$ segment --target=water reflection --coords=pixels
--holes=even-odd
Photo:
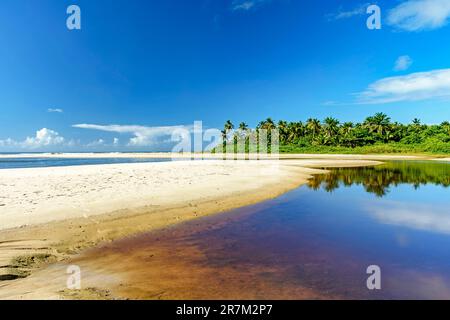
[[[450,234],[450,216],[448,206],[443,206],[428,204],[409,203],[392,201],[389,201],[375,206],[371,205],[366,207],[367,212],[368,212],[381,223],[401,226],[414,229],[422,230],[430,232]]]
[[[166,230],[114,243],[93,251],[85,259],[94,262],[100,273],[109,268],[111,273],[125,275],[126,285],[116,290],[128,298],[177,299],[309,299],[326,298],[349,299],[450,299],[450,259],[449,164],[430,162],[391,162],[378,167],[355,169],[333,169],[327,174],[314,177],[310,183],[271,201],[189,222]],[[382,271],[382,290],[370,291],[366,286],[368,265],[378,265]]]
[[[400,184],[408,184],[413,185],[416,189],[423,185],[432,184],[446,187],[450,187],[450,167],[447,163],[433,162],[416,162],[396,161],[373,167],[353,168],[340,168],[331,170],[328,174],[314,176],[308,183],[309,188],[316,190],[322,188],[330,193],[341,186],[363,185],[367,192],[375,194],[379,197],[385,196],[389,191],[392,186],[397,186]]]

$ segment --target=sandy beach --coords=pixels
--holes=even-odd
[[[15,228],[75,218],[90,218],[117,210],[142,208],[146,206],[157,207],[195,203],[208,198],[226,198],[241,192],[250,192],[270,186],[272,190],[284,189],[292,179],[300,183],[315,171],[307,168],[330,166],[354,166],[372,164],[376,162],[353,160],[328,161],[324,160],[298,160],[278,162],[274,161],[215,161],[174,161],[155,163],[144,163],[44,168],[6,169],[1,171],[0,184],[2,191],[0,198],[0,230]]]
[[[122,158],[159,159],[163,158],[172,159],[221,159],[225,156],[237,157],[241,159],[249,156],[247,155],[239,154],[233,155],[205,153],[176,153],[164,152],[142,153],[128,153],[124,152],[118,153],[112,152],[110,153],[41,153],[38,155],[32,153],[14,154],[0,154],[0,159],[11,158],[34,158],[38,156],[40,158],[64,158],[68,159],[75,158]],[[270,159],[275,157],[277,159],[324,159],[328,160],[332,159],[341,160],[416,160],[435,159],[435,156],[417,155],[389,154],[369,154],[365,155],[345,154],[285,154],[281,153],[273,156],[269,154],[255,154],[254,157],[258,157],[260,159]],[[447,160],[450,158],[440,158],[441,159]]]
[[[2,191],[0,198],[0,279],[14,281],[0,281],[0,299],[10,299],[63,298],[66,275],[61,273],[73,257],[92,247],[145,232],[156,230],[200,217],[252,204],[276,197],[306,182],[311,175],[324,172],[321,167],[343,167],[376,165],[381,162],[370,160],[362,160],[357,156],[343,159],[306,159],[275,161],[184,161],[82,166],[52,168],[6,169],[0,171],[0,184]],[[46,285],[46,279],[55,279]]]

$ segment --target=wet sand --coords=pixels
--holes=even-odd
[[[220,227],[224,221],[214,219],[197,223],[193,221],[173,227],[117,241],[88,250],[66,262],[53,265],[49,268],[43,270],[15,285],[8,287],[8,298],[21,299],[32,299],[44,297],[50,299],[256,299],[309,299],[332,298],[308,288],[285,282],[283,271],[278,268],[268,268],[255,259],[252,263],[238,264],[231,266],[225,260],[223,265],[211,265],[208,257],[192,236],[211,228],[211,221],[214,229]],[[68,290],[64,288],[67,278],[66,270],[69,265],[79,266],[82,271],[82,290]],[[208,243],[211,251],[218,249],[214,243]],[[32,293],[24,293],[25,288],[35,288]],[[43,279],[50,279],[43,285]]]

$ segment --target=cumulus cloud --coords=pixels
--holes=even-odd
[[[61,136],[60,136],[58,132],[45,128],[42,129],[37,131],[34,137],[27,137],[23,144],[25,147],[36,148],[45,147],[63,144],[65,139]]]
[[[367,9],[370,5],[370,3],[364,3],[366,4],[361,4],[353,8],[354,9],[345,10],[341,7],[337,13],[328,14],[326,17],[330,20],[338,20],[350,18],[366,14],[367,10]]]
[[[263,4],[264,4],[270,1],[271,0],[234,0],[232,3],[232,10],[235,11],[248,11],[256,8]]]
[[[186,126],[173,126],[151,127],[135,125],[107,125],[85,124],[76,124],[72,126],[76,128],[95,130],[118,133],[127,134],[132,134],[133,136],[129,141],[128,146],[149,146],[165,142],[170,142],[172,135],[177,133],[178,130],[186,130],[190,131],[192,127]]]
[[[450,0],[409,0],[400,4],[388,12],[387,21],[388,24],[401,30],[408,31],[419,31],[436,29],[444,26],[448,23],[450,16]]]
[[[47,112],[52,113],[62,113],[64,112],[63,109],[57,108],[49,108],[48,107]]]
[[[41,128],[43,129],[37,131],[34,137],[28,137],[23,141],[16,141],[10,138],[4,140],[0,140],[0,146],[5,147],[16,147],[32,149],[36,149],[63,145],[65,141],[64,137],[60,136],[58,132],[45,128]]]
[[[364,104],[371,104],[395,102],[406,101],[414,101],[446,97],[450,97],[450,69],[442,69],[425,72],[413,73],[409,75],[385,78],[372,83],[364,92],[357,94],[358,102]]]
[[[409,55],[399,56],[395,63],[394,70],[395,71],[404,71],[408,69],[412,65],[413,61]]]

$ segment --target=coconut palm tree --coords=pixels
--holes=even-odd
[[[307,130],[312,134],[312,139],[315,140],[315,137],[320,134],[321,130],[321,124],[319,120],[314,118],[309,118],[307,121],[306,126]]]
[[[346,122],[340,127],[339,138],[340,142],[347,146],[354,147],[355,145],[355,138],[353,134],[354,128],[354,124],[351,122]]]
[[[269,131],[277,128],[274,121],[270,117],[263,121],[262,121],[259,123],[257,128],[259,129],[263,129]]]
[[[234,129],[234,124],[230,121],[232,120],[227,120],[224,125],[224,130],[226,131],[230,131]]]
[[[346,122],[344,123],[343,123],[341,127],[341,131],[343,135],[347,135],[347,134],[351,133],[354,127],[354,124],[351,122]]]
[[[297,122],[291,122],[289,125],[289,141],[293,141],[291,142],[297,143],[300,138],[304,137],[305,133],[305,127],[301,121]]]
[[[445,133],[449,135],[450,135],[450,123],[449,121],[446,121],[442,122],[440,126],[441,128],[444,132]]]
[[[324,119],[323,132],[324,130],[325,142],[327,144],[332,144],[334,141],[339,130],[339,122],[336,118],[328,117]]]
[[[228,138],[229,133],[234,129],[234,127],[233,123],[229,120],[227,120],[224,125],[224,129],[222,131],[222,136],[224,141],[226,141]]]
[[[289,132],[290,134],[289,124],[285,121],[280,120],[278,123],[277,127],[279,131],[279,136],[280,142],[281,144],[285,144],[289,142]]]
[[[223,145],[223,152],[226,152],[227,144],[228,140],[231,138],[230,135],[231,132],[234,128],[234,124],[230,121],[232,120],[227,120],[224,125],[224,129],[221,131],[222,135]],[[234,138],[232,140],[234,141],[236,137],[232,137]]]
[[[248,126],[245,122],[241,122],[239,125],[239,130],[243,131],[244,132],[248,130]]]
[[[249,126],[244,122],[241,122],[238,127],[238,129],[236,133],[234,134],[239,138],[247,138],[249,130]]]
[[[369,133],[371,133],[375,134],[378,139],[385,141],[389,140],[388,139],[388,133],[390,130],[391,124],[390,119],[386,114],[379,112],[381,113],[377,113],[373,116],[369,117],[368,116],[363,124],[364,127],[368,129]]]

